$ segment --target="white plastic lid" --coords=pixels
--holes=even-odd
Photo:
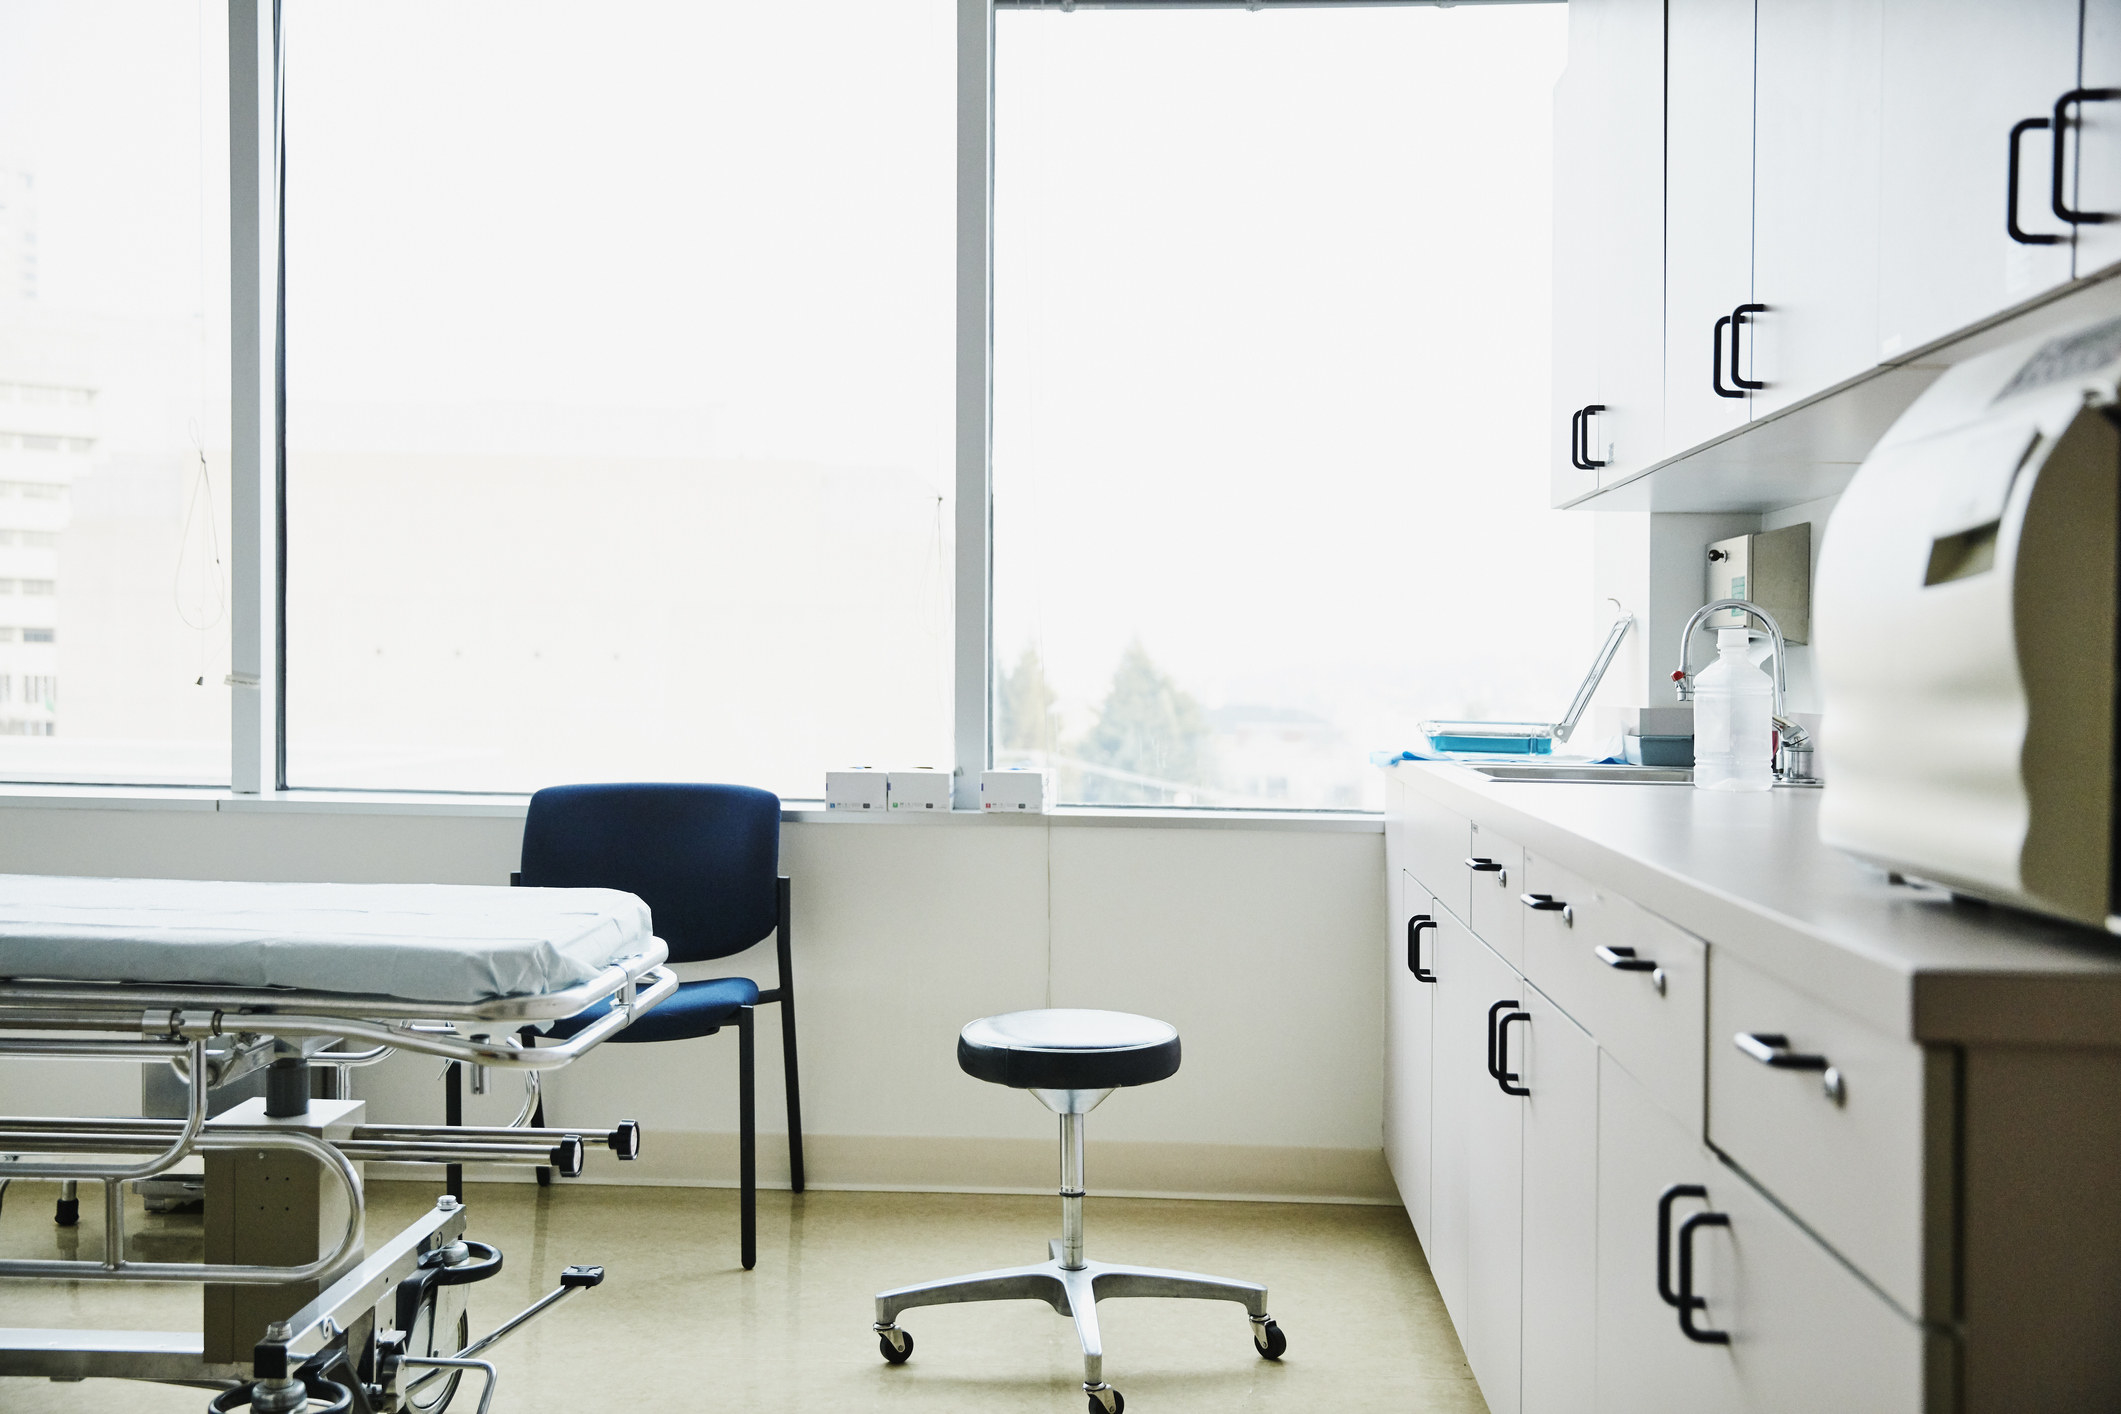
[[[1744,650],[1749,646],[1750,636],[1746,628],[1720,628],[1717,634],[1719,651]]]

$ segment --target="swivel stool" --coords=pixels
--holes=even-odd
[[[883,1291],[876,1297],[876,1330],[883,1359],[895,1365],[910,1358],[914,1338],[896,1324],[900,1312],[919,1306],[1012,1299],[1041,1299],[1074,1322],[1084,1355],[1084,1386],[1090,1414],[1121,1414],[1125,1400],[1104,1380],[1096,1301],[1116,1297],[1170,1297],[1236,1301],[1246,1308],[1258,1354],[1277,1361],[1286,1349],[1285,1337],[1268,1313],[1264,1286],[1191,1273],[1087,1261],[1084,1255],[1084,1116],[1118,1088],[1154,1083],[1176,1073],[1181,1058],[1177,1030],[1160,1020],[1100,1010],[1048,1009],[1012,1013],[976,1020],[962,1030],[957,1049],[960,1066],[974,1078],[1026,1090],[1060,1117],[1062,1236],[1049,1244],[1049,1261]]]

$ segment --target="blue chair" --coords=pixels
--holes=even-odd
[[[728,957],[775,935],[780,986],[763,991],[747,977],[689,981],[647,1015],[611,1038],[614,1043],[650,1043],[710,1036],[733,1021],[738,1029],[740,1105],[741,1254],[744,1269],[756,1263],[756,1166],[753,1012],[760,1004],[779,1003],[784,1060],[792,1189],[804,1191],[795,1022],[793,1018],[789,879],[778,874],[780,802],[771,792],[747,787],[709,784],[598,784],[553,787],[538,791],[530,801],[516,885],[542,887],[606,887],[633,893],[645,901],[672,963],[695,963]],[[549,1027],[548,1034],[564,1040],[589,1026],[607,1010],[603,1004]]]

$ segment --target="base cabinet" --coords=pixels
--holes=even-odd
[[[1512,1059],[1531,1093],[1523,1102],[1521,1414],[1584,1414],[1593,1408],[1596,1355],[1597,1233],[1598,1048],[1593,1038],[1534,987],[1523,993],[1527,1020],[1520,1049],[1513,1038]]]
[[[1386,1000],[1385,1136],[1387,1160],[1415,1231],[1426,1246],[1432,1240],[1432,1166],[1430,1114],[1432,1106],[1432,984],[1421,981],[1416,969],[1432,974],[1435,916],[1440,906],[1405,871],[1392,871],[1384,965]]]

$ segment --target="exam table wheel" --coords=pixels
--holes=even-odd
[[[1120,1392],[1108,1385],[1096,1390],[1087,1391],[1087,1414],[1123,1414],[1125,1406],[1124,1399]]]
[[[79,1199],[59,1199],[56,1204],[54,1219],[56,1225],[62,1227],[73,1227],[79,1224]]]
[[[1269,1319],[1263,1326],[1264,1341],[1256,1333],[1254,1339],[1255,1349],[1262,1358],[1272,1361],[1279,1361],[1287,1350],[1287,1341],[1277,1322]]]
[[[880,1353],[885,1361],[893,1365],[903,1365],[913,1353],[914,1341],[910,1333],[894,1327],[889,1330],[878,1331]]]
[[[352,1407],[352,1392],[350,1388],[332,1381],[317,1378],[305,1380],[307,1397],[301,1414],[348,1414]],[[230,1411],[253,1408],[254,1391],[252,1385],[246,1384],[215,1397],[208,1405],[209,1414],[226,1414]]]

